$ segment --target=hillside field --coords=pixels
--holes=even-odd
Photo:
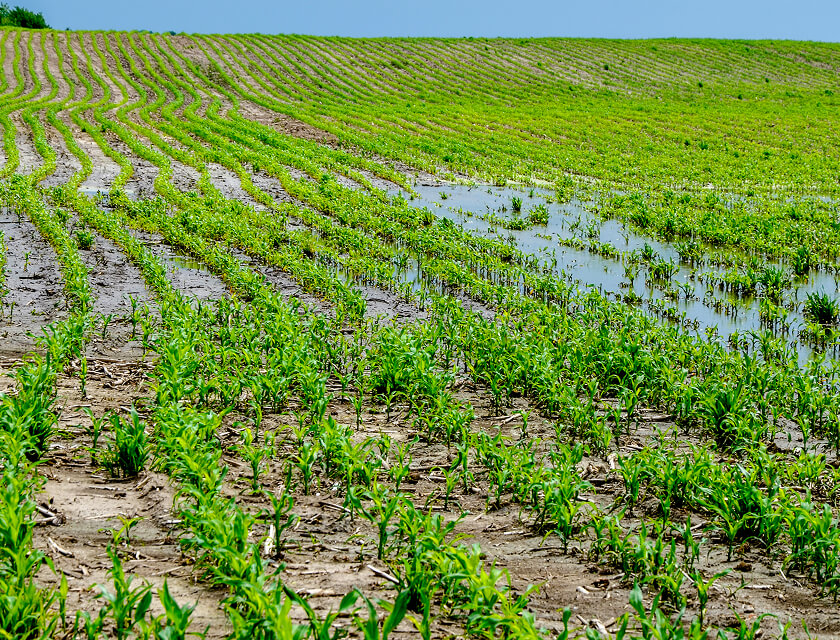
[[[29,30],[0,27],[0,548],[0,639],[85,638],[332,640],[339,638],[729,639],[840,637],[840,365],[840,93],[840,45],[784,41],[510,39],[379,39]]]

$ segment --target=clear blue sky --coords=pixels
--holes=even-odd
[[[202,0],[6,0],[12,6],[18,4],[43,13],[49,24],[58,29],[140,29],[212,33],[246,32],[360,36],[566,36],[631,38],[671,37],[759,38],[840,41],[840,1],[836,0],[512,0],[300,0]]]

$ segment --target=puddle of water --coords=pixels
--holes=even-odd
[[[210,271],[207,266],[187,256],[177,252],[171,247],[163,242],[159,236],[129,228],[129,233],[142,242],[161,262],[168,272],[169,278],[173,286],[189,296],[200,300],[219,299],[227,294],[227,287],[222,280]]]
[[[580,202],[560,203],[552,201],[553,192],[537,188],[524,191],[509,187],[453,185],[416,185],[414,198],[403,192],[392,189],[391,196],[401,194],[414,206],[428,209],[438,216],[452,221],[471,233],[512,243],[524,253],[535,257],[539,266],[583,290],[594,289],[611,298],[624,298],[631,290],[622,254],[649,251],[659,260],[674,264],[674,275],[665,283],[645,282],[645,268],[641,269],[633,281],[632,292],[643,300],[646,308],[661,317],[663,309],[672,309],[684,317],[686,326],[695,328],[702,335],[713,329],[724,341],[737,334],[763,330],[758,299],[730,294],[700,279],[701,274],[724,275],[726,269],[710,265],[695,268],[682,263],[676,245],[638,234],[617,220],[601,220]],[[788,332],[776,331],[776,335],[786,338],[804,363],[812,354],[812,350],[795,339],[805,325],[800,304],[808,293],[821,292],[836,294],[838,285],[834,274],[813,270],[808,279],[795,283],[795,288],[782,295],[782,302],[797,307],[788,313]],[[547,207],[549,223],[520,230],[505,229],[493,223],[493,219],[514,219],[513,198],[520,199],[523,220],[536,205]],[[609,257],[588,249],[597,242],[610,244],[615,250],[615,257]],[[784,265],[762,261],[762,265],[776,267],[790,273]],[[573,240],[576,246],[566,246],[559,242]],[[675,290],[678,294],[677,301],[672,299]]]

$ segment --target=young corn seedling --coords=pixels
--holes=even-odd
[[[386,546],[389,538],[394,534],[394,530],[389,530],[390,523],[400,505],[406,498],[400,493],[392,493],[376,483],[367,495],[372,504],[372,508],[363,510],[364,516],[375,525],[378,531],[377,559],[383,560],[385,556]]]
[[[271,448],[268,446],[259,447],[254,445],[254,437],[250,429],[245,428],[242,434],[242,443],[235,448],[237,452],[249,465],[251,469],[251,488],[253,493],[258,494],[263,490],[260,481],[260,476],[264,468],[266,460],[270,458]]]
[[[143,518],[139,516],[133,517],[128,517],[121,515],[117,516],[121,524],[120,529],[111,529],[112,543],[113,547],[117,549],[121,546],[129,547],[131,543],[131,534],[132,530]]]
[[[410,476],[410,466],[412,461],[411,448],[419,441],[419,437],[415,436],[415,438],[400,445],[396,446],[394,460],[388,470],[388,475],[390,479],[394,484],[394,490],[398,492],[403,481]]]
[[[112,567],[107,571],[114,588],[113,592],[103,585],[97,585],[99,592],[95,597],[104,601],[105,605],[100,611],[99,618],[110,618],[113,624],[114,636],[119,640],[125,640],[133,635],[136,627],[144,622],[152,601],[151,585],[146,584],[132,588],[134,577],[126,575],[117,551],[109,545],[107,552],[112,562]]]
[[[91,422],[91,427],[85,428],[85,432],[91,439],[91,446],[89,452],[91,456],[91,464],[94,465],[98,464],[97,460],[98,454],[98,442],[103,430],[104,425],[109,416],[106,414],[99,418],[95,417],[91,409],[87,407],[81,408],[87,415]]]
[[[299,471],[301,475],[302,490],[305,495],[309,495],[317,461],[319,457],[319,450],[317,444],[310,442],[305,442],[298,448],[298,453],[294,460],[294,465]]]
[[[702,626],[706,610],[711,588],[716,581],[729,574],[732,570],[727,570],[714,574],[710,579],[706,580],[700,571],[694,570],[688,576],[692,581],[697,591],[698,597],[699,619]]]
[[[389,603],[379,599],[375,603],[362,594],[360,594],[368,610],[368,618],[365,620],[356,615],[355,621],[365,640],[386,640],[407,614],[410,595],[409,591],[401,591],[393,603]],[[377,604],[385,610],[387,615],[381,623],[376,608]]]
[[[686,608],[681,608],[674,620],[659,607],[659,596],[654,597],[649,610],[644,607],[643,596],[640,588],[637,583],[631,592],[629,600],[643,640],[658,640],[666,638],[680,638],[684,640],[706,640],[708,632],[703,630],[702,625],[699,618],[692,618],[686,628],[683,622]],[[619,636],[623,637],[626,632],[627,620],[625,619],[619,631]]]
[[[336,624],[337,620],[343,615],[349,614],[354,615],[357,609],[356,605],[362,592],[355,589],[344,596],[340,602],[338,610],[334,612],[330,611],[321,619],[305,599],[284,584],[284,590],[288,598],[293,601],[304,610],[309,622],[309,626],[313,640],[338,640],[347,635],[347,631]]]
[[[144,469],[148,454],[148,445],[145,430],[145,424],[141,421],[136,409],[132,407],[129,419],[124,421],[118,414],[111,414],[110,419],[114,434],[114,441],[110,443],[103,460],[103,465],[114,476],[132,477],[137,475]]]
[[[133,296],[129,295],[128,297],[131,309],[128,319],[132,327],[131,335],[131,339],[135,338],[137,325],[140,321],[139,300]]]
[[[293,527],[298,521],[300,517],[290,512],[294,506],[294,498],[283,487],[283,491],[279,497],[273,494],[269,493],[273,511],[272,515],[273,521],[270,533],[273,533],[271,544],[275,556],[279,556],[283,553],[285,546],[282,536],[285,531]]]
[[[204,639],[209,627],[202,633],[189,631],[192,615],[198,603],[190,605],[179,605],[169,590],[168,583],[165,579],[163,586],[157,593],[164,610],[164,615],[154,620],[151,626],[155,640],[186,640],[190,637]]]
[[[80,361],[79,377],[80,387],[80,394],[83,399],[87,397],[86,391],[86,387],[88,367],[87,358],[83,356]]]

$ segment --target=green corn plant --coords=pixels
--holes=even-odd
[[[260,476],[264,468],[265,460],[270,458],[270,450],[267,446],[261,447],[254,445],[254,437],[250,429],[245,428],[242,434],[242,443],[236,447],[237,453],[248,462],[251,469],[251,489],[254,494],[260,493],[263,490],[260,482]]]
[[[80,385],[80,394],[83,398],[87,398],[86,390],[87,374],[88,366],[86,357],[82,357],[80,361],[79,379]]]
[[[270,492],[269,495],[272,505],[273,533],[273,547],[275,555],[279,556],[283,554],[285,546],[282,536],[285,531],[295,526],[299,519],[296,514],[290,513],[294,505],[294,499],[287,491],[285,486],[282,493],[279,497]]]
[[[114,314],[108,314],[102,317],[102,329],[100,337],[104,340],[106,337],[108,328],[114,318]]]
[[[692,618],[688,623],[688,627],[684,627],[683,618],[685,614],[684,608],[679,611],[674,620],[660,608],[658,596],[654,598],[649,610],[645,608],[641,589],[637,583],[630,594],[629,601],[634,613],[635,620],[639,627],[640,637],[644,640],[658,640],[666,638],[679,638],[685,640],[706,640],[709,631],[704,631],[699,618]],[[627,625],[626,619],[622,624],[620,631],[622,637],[626,631]]]
[[[55,426],[56,417],[53,411],[55,400],[55,373],[47,363],[38,363],[31,366],[19,368],[15,373],[17,392],[14,396],[0,396],[0,407],[3,411],[3,420],[7,425],[6,430],[21,429],[26,435],[28,444],[27,457],[31,460],[37,460],[44,453]]]
[[[75,242],[78,248],[85,251],[92,249],[94,245],[94,234],[88,229],[80,228],[75,230],[74,237]]]
[[[763,620],[769,617],[774,618],[776,614],[764,613],[758,615],[751,621],[746,619],[736,611],[730,607],[733,615],[737,622],[737,626],[728,628],[729,637],[739,640],[755,640],[762,636],[762,632],[761,627]]]
[[[410,595],[408,591],[401,591],[397,596],[394,602],[390,603],[382,600],[372,601],[360,592],[361,597],[368,611],[368,616],[366,620],[356,615],[355,621],[365,640],[387,640],[389,636],[404,618],[407,612]],[[385,610],[387,615],[381,622],[376,609],[377,604]]]
[[[40,588],[35,581],[34,574],[45,564],[50,565],[43,555],[27,546],[16,550],[8,549],[4,550],[5,559],[2,568],[5,577],[0,583],[0,625],[5,638],[21,638],[46,639],[54,636],[59,616],[53,608],[58,596],[55,591]]]
[[[625,485],[625,500],[628,504],[631,510],[639,500],[640,492],[645,481],[649,476],[650,472],[649,467],[650,463],[644,451],[629,457],[619,456],[617,459],[620,473]]]
[[[145,619],[152,602],[152,589],[148,584],[132,587],[133,577],[125,574],[118,552],[109,544],[107,551],[112,563],[108,573],[113,585],[114,591],[110,591],[106,586],[97,585],[98,592],[94,597],[105,602],[98,618],[109,618],[113,625],[114,636],[119,640],[123,640],[132,636],[135,628]]]
[[[732,570],[727,570],[716,573],[710,578],[706,580],[700,571],[695,570],[688,576],[693,583],[697,591],[698,597],[699,619],[701,626],[703,623],[711,588],[716,581],[729,574]]]
[[[456,466],[445,470],[441,470],[444,475],[445,480],[444,487],[444,508],[448,509],[455,489],[460,481],[461,475]]]
[[[818,293],[814,292],[807,295],[804,305],[803,313],[805,317],[822,326],[827,326],[836,324],[840,318],[840,303],[825,292]]]
[[[285,584],[284,590],[288,598],[294,602],[303,609],[308,619],[310,629],[313,640],[338,640],[347,635],[347,631],[337,626],[336,622],[340,616],[349,614],[353,615],[357,609],[356,605],[362,593],[355,589],[346,594],[341,600],[337,612],[330,611],[322,618],[315,612],[306,600]]]
[[[132,327],[131,335],[131,339],[135,338],[137,325],[140,321],[140,317],[139,300],[135,297],[129,294],[128,298],[131,309],[128,315],[128,319]]]
[[[805,246],[801,246],[797,248],[792,257],[792,266],[794,274],[798,277],[807,276],[811,269],[814,261],[814,257],[809,247]]]
[[[112,543],[113,547],[118,548],[122,545],[127,547],[131,545],[131,530],[144,519],[140,516],[132,517],[128,517],[121,515],[117,515],[121,525],[119,529],[111,529]]]
[[[403,481],[410,476],[410,466],[412,461],[411,450],[414,445],[420,440],[416,435],[413,439],[397,446],[395,452],[393,462],[388,470],[388,475],[390,479],[394,484],[394,490],[398,492]]]
[[[305,442],[299,447],[297,456],[294,459],[294,465],[300,473],[301,477],[302,490],[305,495],[309,495],[317,461],[319,457],[318,445],[311,442]]]
[[[706,419],[708,427],[718,444],[724,447],[731,447],[744,437],[746,430],[745,418],[748,414],[747,400],[742,386],[730,388],[711,388],[701,400],[701,411]]]
[[[132,406],[129,419],[124,421],[118,414],[111,414],[109,418],[114,432],[114,441],[110,443],[103,457],[103,465],[114,476],[132,477],[138,475],[144,468],[148,457],[149,451],[145,429],[145,424],[141,421],[136,409]]]
[[[385,558],[386,544],[395,531],[389,530],[390,522],[406,497],[399,493],[392,493],[376,484],[367,492],[367,497],[373,505],[370,509],[363,508],[362,512],[366,519],[375,525],[378,531],[377,558],[381,560]]]
[[[165,579],[163,586],[157,592],[165,614],[160,618],[155,619],[152,625],[155,640],[185,640],[190,637],[197,638],[204,638],[209,628],[202,633],[189,631],[191,616],[195,609],[197,603],[192,605],[179,605],[169,590],[168,583]]]

